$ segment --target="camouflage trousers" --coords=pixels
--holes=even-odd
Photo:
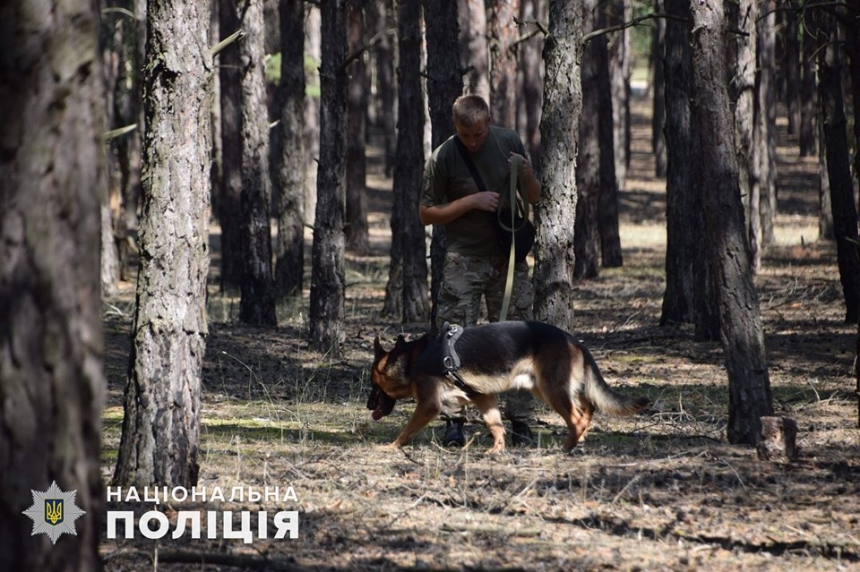
[[[498,321],[503,301],[508,268],[508,256],[488,257],[470,256],[448,252],[445,259],[442,284],[437,299],[437,327],[441,327],[444,322],[466,326],[475,325],[481,317],[481,302],[483,298],[486,303],[488,321]],[[523,261],[515,264],[512,290],[507,320],[531,320],[534,295],[527,262]],[[521,390],[506,393],[504,416],[510,420],[526,420],[532,415],[533,397],[530,392]],[[462,410],[449,408],[442,413],[443,418],[450,419],[462,417]]]

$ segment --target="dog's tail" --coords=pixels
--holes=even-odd
[[[596,410],[606,414],[618,416],[631,416],[644,410],[650,405],[650,400],[645,397],[632,397],[621,394],[612,389],[604,379],[594,359],[585,348],[582,348],[585,360],[584,367],[584,392],[587,399],[595,406]]]

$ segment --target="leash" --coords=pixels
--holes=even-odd
[[[522,161],[518,155],[511,156],[510,171],[510,181],[509,192],[510,190],[511,222],[510,227],[506,227],[499,217],[499,221],[505,229],[511,231],[511,241],[505,290],[499,319],[500,323],[506,320],[509,309],[513,283],[515,260],[515,216],[517,205],[517,177]],[[524,221],[528,219],[528,201],[524,200],[525,208]]]

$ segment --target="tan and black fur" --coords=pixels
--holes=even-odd
[[[445,408],[446,404],[471,402],[480,410],[493,438],[493,445],[489,452],[496,453],[505,450],[504,431],[496,394],[516,389],[528,389],[559,413],[570,430],[564,448],[569,452],[584,436],[595,411],[621,416],[633,415],[645,409],[650,402],[646,397],[632,398],[615,392],[606,383],[589,351],[566,332],[551,325],[534,322],[500,322],[466,328],[456,343],[456,351],[461,361],[458,372],[465,382],[477,395],[469,396],[445,375],[443,366],[434,359],[427,358],[431,341],[427,336],[408,342],[400,335],[391,351],[384,351],[377,337],[371,375],[373,389],[367,405],[376,420],[391,412],[396,400],[412,397],[416,400],[416,410],[391,446],[400,447],[407,443]]]

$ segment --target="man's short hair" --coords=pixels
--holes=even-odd
[[[473,94],[458,96],[453,105],[452,114],[454,122],[466,127],[472,127],[480,123],[490,119],[490,112],[488,104],[481,96]]]

